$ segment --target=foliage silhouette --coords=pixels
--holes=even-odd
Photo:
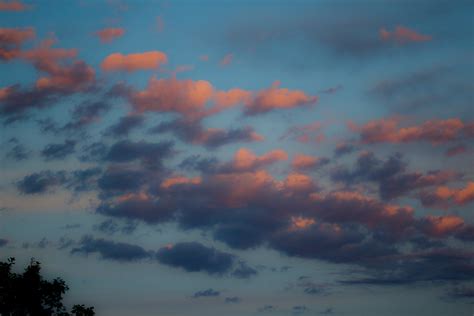
[[[61,278],[57,278],[52,281],[44,280],[40,273],[41,271],[41,266],[39,262],[32,259],[30,263],[22,274],[12,273],[12,267],[15,263],[15,258],[10,258],[5,262],[0,262],[0,316],[90,316],[95,315],[94,308],[81,305],[74,305],[71,312],[67,312],[66,308],[62,302],[63,296],[69,288]]]

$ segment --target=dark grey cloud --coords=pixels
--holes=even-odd
[[[104,159],[111,162],[125,162],[140,161],[148,166],[161,167],[163,159],[169,157],[173,154],[173,142],[168,142],[152,143],[143,141],[135,142],[127,140],[123,140],[112,145],[109,150]]]
[[[79,160],[80,160],[84,162],[95,162],[102,161],[107,154],[108,148],[104,143],[100,142],[96,142],[89,144],[82,146],[82,147],[78,156]]]
[[[209,173],[215,170],[216,170],[217,166],[218,166],[218,162],[217,158],[213,157],[208,158],[204,157],[202,157],[199,155],[193,155],[191,156],[186,158],[182,160],[178,167],[185,170],[190,171],[199,171],[205,173]]]
[[[225,303],[241,303],[242,301],[243,300],[239,297],[235,296],[231,297],[226,297],[225,299]]]
[[[248,278],[256,276],[259,272],[257,270],[251,267],[246,263],[242,261],[240,261],[237,266],[232,273],[232,277],[233,276],[240,279],[248,279]]]
[[[463,286],[460,286],[449,289],[446,294],[447,294],[448,298],[455,299],[474,299],[474,289],[473,287]]]
[[[334,150],[334,156],[336,157],[340,157],[351,153],[355,151],[356,149],[356,148],[353,144],[349,143],[341,143],[337,145]]]
[[[114,137],[123,137],[128,136],[130,132],[142,126],[145,121],[145,117],[141,115],[126,115],[128,116],[121,117],[119,121],[115,124],[106,129],[105,134],[106,135]]]
[[[65,142],[63,143],[59,143],[46,145],[42,151],[41,150],[41,155],[47,160],[58,160],[63,159],[69,156],[75,152],[76,141],[72,140],[65,140]]]
[[[376,83],[369,91],[369,95],[375,98],[376,101],[381,102],[386,105],[399,114],[402,113],[426,115],[430,114],[434,112],[439,116],[444,117],[462,117],[465,119],[473,119],[474,117],[471,112],[471,102],[474,97],[474,85],[472,84],[471,75],[474,70],[474,63],[461,57],[456,64],[444,65],[437,64],[430,67],[418,69],[395,77],[384,79]],[[447,108],[446,104],[451,104]]]
[[[411,172],[407,171],[408,164],[400,153],[396,153],[390,156],[385,160],[377,158],[373,152],[362,152],[356,161],[354,167],[350,169],[340,166],[333,169],[331,173],[332,180],[343,182],[347,184],[355,184],[367,181],[377,183],[380,196],[383,200],[388,200],[396,198],[415,190],[431,186],[444,184],[452,180],[458,179],[461,175],[439,170],[432,170],[424,174],[420,172]]]
[[[118,242],[102,239],[97,239],[90,236],[84,236],[79,243],[78,247],[72,249],[71,251],[72,255],[77,253],[87,255],[93,253],[99,253],[103,259],[125,262],[136,261],[150,258],[152,254],[139,246],[127,243]]]
[[[299,315],[307,312],[308,310],[309,312],[309,308],[308,308],[304,305],[297,305],[292,307],[292,311],[293,315]]]
[[[459,249],[440,248],[425,251],[423,250],[410,254],[394,256],[392,260],[387,260],[384,265],[379,266],[378,269],[372,270],[368,273],[369,277],[343,281],[344,284],[359,284],[388,285],[411,284],[416,282],[425,281],[466,281],[474,279],[474,252]]]
[[[265,313],[272,312],[276,310],[276,307],[272,305],[266,305],[257,309],[257,312],[261,313]]]
[[[133,233],[136,229],[138,224],[136,222],[132,221],[127,221],[124,223],[120,223],[111,219],[108,219],[95,226],[94,225],[94,229],[103,233],[111,235],[119,232],[123,234],[129,234]]]
[[[0,247],[2,247],[6,246],[9,242],[9,240],[1,238],[0,239]]]
[[[147,171],[143,169],[139,168],[129,167],[127,166],[113,165],[108,167],[102,175],[98,180],[98,185],[100,189],[108,194],[112,194],[115,193],[119,194],[123,192],[136,191],[147,181]]]
[[[18,191],[24,194],[35,194],[44,193],[66,182],[66,173],[63,171],[56,172],[50,171],[40,171],[42,172],[33,173],[24,177],[24,178],[17,182],[16,184]]]
[[[213,248],[207,247],[197,242],[182,242],[168,247],[164,247],[158,250],[156,256],[157,259],[160,263],[175,267],[181,268],[189,272],[196,272],[201,271],[206,272],[212,275],[222,275],[230,271],[235,261],[235,256],[229,253],[223,252]]]
[[[193,298],[210,297],[215,297],[220,296],[220,292],[212,289],[213,288],[209,288],[209,289],[204,290],[194,293]]]
[[[180,119],[162,123],[150,129],[150,133],[172,133],[179,139],[187,143],[203,145],[208,148],[217,148],[231,143],[248,142],[256,141],[257,139],[254,129],[248,126],[236,128],[231,128],[227,130],[221,129],[216,129],[208,130],[203,127],[200,121],[188,121]]]

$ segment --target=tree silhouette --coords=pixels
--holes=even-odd
[[[74,305],[70,313],[66,309],[62,302],[63,296],[69,288],[61,278],[57,278],[52,281],[44,280],[40,273],[41,269],[40,263],[32,259],[30,263],[22,274],[12,273],[12,267],[15,263],[15,258],[10,258],[5,262],[0,262],[0,315],[5,316],[90,316],[95,315],[94,308],[81,305]]]

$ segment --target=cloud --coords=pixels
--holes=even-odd
[[[226,297],[225,299],[225,303],[239,303],[243,300],[239,297],[235,296],[231,297]]]
[[[233,60],[234,56],[232,53],[228,53],[230,54],[225,55],[221,61],[220,60],[220,65],[223,66],[227,66],[231,64]]]
[[[132,94],[129,99],[138,112],[150,111],[163,112],[175,112],[187,117],[198,117],[203,115],[205,111],[205,105],[211,98],[214,92],[214,88],[209,82],[202,80],[195,81],[189,80],[178,80],[174,78],[166,79],[158,79],[151,77],[146,89]]]
[[[31,155],[31,152],[26,149],[24,145],[19,142],[17,138],[12,138],[8,141],[8,145],[10,145],[10,150],[6,152],[5,156],[15,161],[20,161],[28,159]]]
[[[232,276],[233,276],[240,279],[247,279],[254,276],[258,274],[257,270],[247,265],[245,262],[241,261],[238,264],[237,268],[232,272]]]
[[[126,115],[128,116],[121,117],[119,121],[115,124],[109,127],[105,132],[106,135],[116,137],[121,137],[128,136],[131,131],[138,128],[142,126],[145,120],[145,117],[141,115]]]
[[[466,286],[462,286],[458,287],[455,287],[448,291],[447,294],[449,298],[458,299],[470,299],[474,298],[474,288]]]
[[[444,216],[438,216],[428,215],[421,219],[419,223],[421,227],[420,229],[426,234],[430,236],[436,237],[440,237],[444,236],[449,235],[460,230],[465,224],[463,219],[457,216],[452,215]]]
[[[98,180],[98,185],[100,189],[110,194],[116,192],[119,194],[129,191],[137,191],[146,180],[146,171],[140,169],[128,167],[120,166],[115,166],[113,165],[108,168]]]
[[[41,155],[47,160],[56,160],[63,159],[69,156],[75,152],[76,141],[71,140],[67,140],[63,143],[53,144],[49,144],[45,146],[43,150],[41,151]]]
[[[464,145],[460,144],[462,145],[456,145],[448,148],[445,152],[445,156],[450,157],[451,157],[463,154],[467,152],[468,152],[468,147]]]
[[[392,32],[388,31],[384,28],[380,29],[379,33],[381,40],[386,41],[394,41],[399,44],[406,44],[412,42],[424,42],[432,40],[432,36],[420,34],[415,31],[405,27],[401,26],[397,26]]]
[[[471,137],[469,130],[471,123],[463,123],[459,118],[454,118],[443,120],[432,120],[426,121],[420,125],[401,127],[399,118],[388,118],[371,121],[361,126],[350,124],[350,128],[354,131],[360,133],[360,141],[366,144],[385,143],[404,143],[422,141],[427,141],[433,144],[440,144],[461,139],[464,137]]]
[[[193,298],[208,297],[216,297],[220,295],[220,292],[212,289],[213,288],[209,288],[209,289],[201,291],[194,293]]]
[[[292,306],[292,311],[293,315],[297,315],[302,314],[310,310],[305,306],[303,305]]]
[[[21,53],[21,47],[24,42],[35,37],[35,30],[32,28],[0,28],[0,60],[8,60],[19,57]],[[2,2],[0,2],[0,12],[1,10]]]
[[[432,207],[435,206],[443,208],[447,208],[451,205],[456,205],[461,206],[470,203],[474,201],[474,182],[469,181],[464,188],[450,188],[446,186],[442,186],[438,187],[432,192],[423,192],[420,194],[420,198],[423,204],[423,205]]]
[[[160,263],[175,267],[181,268],[189,272],[195,272],[202,271],[212,275],[221,275],[229,272],[233,265],[235,258],[233,255],[218,250],[214,248],[210,248],[196,242],[183,242],[161,248],[157,251],[156,258]]]
[[[242,142],[251,142],[262,141],[263,137],[255,132],[254,129],[248,126],[228,129],[206,128],[198,121],[190,120],[190,121],[179,119],[161,123],[150,130],[151,133],[161,133],[170,132],[183,141],[189,143],[202,145],[209,148],[217,148],[228,144]]]
[[[318,168],[329,163],[329,159],[324,157],[319,157],[311,156],[303,154],[296,154],[293,158],[292,162],[291,164],[293,169],[301,171],[313,170]]]
[[[158,69],[162,64],[166,64],[168,60],[167,56],[165,53],[158,51],[148,51],[150,52],[138,53],[124,55],[120,53],[114,53],[107,56],[103,61],[101,65],[102,70],[107,71],[123,71],[132,72],[140,70],[145,70]]]
[[[407,163],[403,159],[403,155],[396,153],[389,157],[384,161],[378,158],[371,152],[361,152],[352,171],[343,167],[337,167],[331,171],[331,178],[335,181],[341,181],[349,184],[367,181],[378,183],[379,193],[382,199],[387,200],[396,198],[412,191],[432,186],[440,185],[459,178],[460,174],[451,171],[435,170],[429,171],[424,174],[420,172],[406,172]]]
[[[125,225],[120,226],[117,222],[111,219],[110,219],[103,221],[99,224],[93,228],[103,233],[111,235],[120,232],[123,234],[129,234],[133,233],[136,229],[137,227],[137,223],[132,221],[128,221]]]
[[[24,11],[30,8],[30,6],[26,5],[20,1],[16,0],[11,0],[9,1],[0,1],[0,11]]]
[[[173,153],[173,143],[166,141],[158,143],[153,143],[142,141],[134,142],[127,140],[122,140],[112,145],[104,158],[106,161],[113,162],[123,162],[140,161],[150,166],[161,167],[163,159],[170,157]]]
[[[7,118],[6,122],[12,122],[24,117],[25,112],[30,109],[51,106],[62,97],[81,92],[88,92],[95,85],[95,73],[94,69],[81,60],[75,60],[77,53],[76,49],[70,49],[50,48],[56,41],[53,39],[49,39],[42,42],[39,46],[27,51],[21,51],[13,57],[20,58],[33,64],[40,76],[36,81],[34,86],[23,89],[19,84],[9,86],[0,90],[0,114]]]
[[[17,182],[17,188],[21,193],[26,194],[35,194],[44,193],[48,191],[52,188],[58,186],[66,182],[66,176],[64,172],[41,171],[42,172],[33,173],[24,177],[24,178]]]
[[[417,282],[430,281],[465,281],[474,279],[473,253],[458,249],[438,248],[436,249],[424,250],[407,254],[396,255],[392,259],[379,269],[371,272],[372,276],[365,278],[343,281],[341,283],[348,284],[397,285],[404,284],[412,284]]]
[[[316,103],[318,101],[318,97],[305,94],[303,91],[297,90],[291,90],[284,88],[279,88],[280,82],[276,81],[270,88],[257,92],[250,102],[246,103],[244,111],[245,115],[256,115],[265,113],[277,109],[287,109]]]
[[[164,19],[161,16],[157,16],[156,21],[156,28],[157,32],[162,33],[165,27]]]
[[[0,248],[6,246],[9,242],[9,240],[1,238],[0,239]]]
[[[103,259],[109,260],[113,260],[121,262],[129,262],[143,260],[151,257],[151,253],[143,249],[142,247],[128,243],[116,242],[104,239],[97,239],[90,236],[84,236],[79,243],[78,247],[71,250],[72,255],[77,253],[87,255],[93,253],[99,253]]]
[[[337,144],[334,150],[334,156],[336,157],[340,157],[351,153],[355,151],[356,149],[356,147],[352,144],[345,142],[341,142]]]
[[[315,122],[308,124],[300,126],[292,126],[278,139],[283,140],[290,139],[295,140],[301,143],[310,143],[312,142],[319,143],[325,140],[325,136],[322,130],[322,126],[321,122],[315,121]]]
[[[284,151],[280,149],[273,150],[260,156],[255,155],[253,152],[246,148],[241,148],[236,151],[232,162],[222,168],[223,170],[236,171],[242,172],[243,171],[252,171],[263,168],[279,161],[283,161],[288,160],[288,154]]]
[[[96,34],[99,38],[102,43],[109,43],[118,38],[123,36],[125,32],[126,31],[122,28],[106,28],[96,32]]]

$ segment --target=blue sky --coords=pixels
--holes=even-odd
[[[473,146],[474,135],[473,86],[473,3],[467,1],[177,1],[0,1],[0,117],[1,123],[0,260],[15,256],[20,267],[34,257],[43,263],[46,276],[62,276],[70,287],[66,302],[93,305],[99,315],[467,315],[473,312],[474,268],[472,205],[474,201]]]

